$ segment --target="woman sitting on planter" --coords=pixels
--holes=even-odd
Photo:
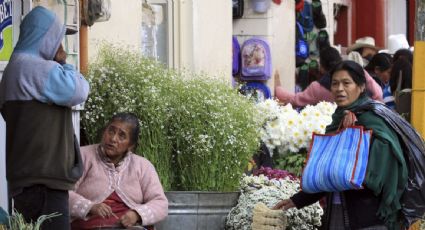
[[[77,183],[74,190],[69,193],[69,202],[72,221],[72,229],[91,229],[101,227],[128,227],[136,225],[152,225],[167,217],[168,203],[154,166],[146,159],[133,153],[137,145],[140,127],[137,117],[128,113],[120,113],[112,117],[111,121],[107,124],[103,132],[101,143],[99,144],[82,147],[81,152],[84,168],[83,175]]]
[[[288,209],[294,207],[300,208],[314,203],[326,195],[328,204],[324,217],[325,229],[400,229],[398,218],[403,205],[403,211],[405,215],[405,201],[402,197],[403,193],[411,189],[405,189],[408,185],[408,171],[407,164],[413,165],[406,161],[404,155],[422,155],[425,151],[424,143],[419,135],[404,119],[383,104],[372,100],[365,94],[365,87],[366,81],[363,69],[356,63],[352,61],[345,61],[335,67],[331,74],[331,90],[338,107],[332,117],[333,121],[326,129],[326,133],[332,133],[337,131],[340,125],[347,127],[354,125],[360,125],[373,131],[370,143],[369,158],[366,174],[363,184],[364,189],[333,192],[308,193],[301,191],[291,197],[278,203],[274,209]],[[409,175],[409,181],[416,180]],[[423,205],[419,200],[417,206]],[[410,197],[410,194],[404,196],[404,198]],[[423,161],[423,156],[419,158]],[[416,170],[411,167],[411,171]]]

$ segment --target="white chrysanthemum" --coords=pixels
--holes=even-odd
[[[321,102],[315,106],[308,105],[299,113],[289,104],[281,107],[275,100],[266,100],[263,102],[258,104],[257,107],[263,119],[263,125],[260,132],[262,141],[264,141],[272,154],[276,148],[280,154],[285,154],[288,150],[291,152],[297,152],[302,148],[306,148],[309,146],[313,132],[323,134],[327,125],[329,125],[332,121],[331,115],[333,114],[336,108],[336,103]]]
[[[261,174],[260,176],[244,176],[241,180],[241,194],[239,198],[238,203],[230,212],[227,217],[226,225],[226,229],[237,230],[251,230],[252,216],[252,210],[256,203],[261,202],[269,207],[273,207],[278,202],[283,199],[287,199],[300,190],[299,180],[290,180],[289,178],[279,179],[269,179]],[[287,229],[294,230],[304,229],[309,230],[317,229],[321,224],[320,220],[323,213],[323,210],[318,203],[299,209],[293,208],[286,211],[286,215],[288,219],[288,224]]]

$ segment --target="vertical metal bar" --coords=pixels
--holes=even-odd
[[[423,64],[425,61],[425,0],[416,0],[416,12],[415,33],[414,54],[413,73],[412,96],[412,116],[411,118],[413,126],[417,129],[420,134],[424,137],[425,133],[425,116],[422,114],[425,114],[425,65]]]

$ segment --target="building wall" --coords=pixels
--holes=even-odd
[[[226,77],[226,79],[230,79],[232,64],[232,50],[231,46],[232,24],[232,2],[228,0],[203,1],[195,0],[193,2],[193,61],[193,66],[195,71],[203,71],[215,75]],[[191,49],[190,44],[186,49]]]
[[[232,60],[231,53],[232,18],[231,1],[225,0],[210,1],[188,0],[174,1],[174,51],[175,67],[182,69],[189,69],[196,72],[203,72],[230,80]]]
[[[244,5],[245,6],[243,19],[233,19],[233,34],[237,36],[241,45],[244,41],[253,36],[259,36],[264,38],[269,42],[272,58],[272,76],[275,71],[279,71],[282,84],[283,87],[290,91],[294,91],[295,81],[295,1],[284,1],[279,5],[271,3],[271,7],[267,13],[261,14],[256,13],[251,9],[249,0],[245,0]],[[266,84],[272,89],[274,88],[273,76]]]
[[[123,0],[111,0],[111,18],[107,21],[94,23],[88,30],[88,42],[89,62],[93,60],[97,55],[100,46],[102,42],[106,41],[125,46],[133,47],[139,50],[141,49],[141,29],[142,7],[142,0],[125,0],[125,4]]]

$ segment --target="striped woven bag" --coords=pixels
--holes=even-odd
[[[307,161],[303,171],[301,183],[302,190],[307,193],[328,192],[333,192],[354,189],[361,189],[363,181],[365,177],[369,153],[370,142],[372,131],[366,130],[361,126],[353,126],[343,129],[333,134],[313,134],[313,136],[309,152],[307,157]]]

